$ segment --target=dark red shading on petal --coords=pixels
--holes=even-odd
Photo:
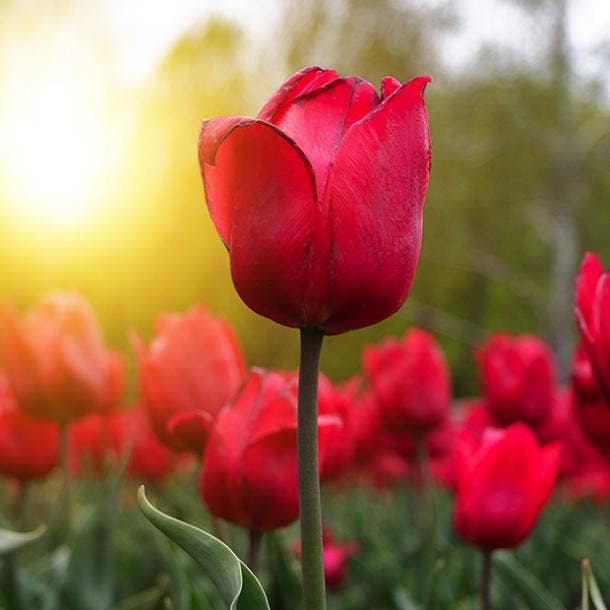
[[[168,435],[180,439],[175,442],[188,446],[192,450],[198,453],[202,452],[208,438],[215,419],[207,412],[199,410],[193,410],[178,413],[171,417],[166,424]]]
[[[282,118],[283,114],[293,99],[306,92],[322,86],[338,78],[338,74],[333,70],[329,70],[314,66],[310,66],[303,69],[295,74],[281,86],[279,90],[273,95],[258,114],[258,118],[262,120],[274,123]]]
[[[208,208],[220,234],[230,252],[232,278],[236,288],[244,302],[257,313],[289,326],[302,326],[303,295],[312,230],[318,210],[315,192],[315,177],[310,163],[292,140],[271,124],[256,120],[236,122],[229,119],[219,119],[205,124],[200,139],[202,170]],[[216,148],[210,145],[209,138],[213,138]],[[224,126],[225,135],[218,135]]]
[[[420,77],[403,86],[347,131],[340,145],[329,179],[322,211],[326,227],[316,231],[316,242],[313,246],[312,270],[307,283],[310,293],[309,300],[315,302],[320,296],[328,295],[324,300],[329,316],[320,326],[330,335],[376,323],[395,312],[403,303],[412,284],[421,246],[424,198],[428,186],[431,154],[427,114],[423,99],[423,91],[430,78]]]

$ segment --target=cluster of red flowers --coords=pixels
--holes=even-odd
[[[223,118],[205,123],[200,138],[200,159],[210,212],[229,253],[236,290],[253,310],[283,324],[332,335],[372,324],[398,310],[410,289],[421,244],[423,201],[428,182],[430,146],[422,92],[429,79],[422,77],[403,85],[391,78],[384,79],[380,98],[368,82],[312,67],[289,79],[255,119]],[[69,436],[71,472],[103,471],[108,461],[129,454],[128,473],[139,479],[161,479],[173,470],[177,453],[189,453],[201,460],[200,492],[212,514],[256,533],[282,527],[298,519],[297,450],[297,374],[248,368],[233,329],[199,305],[182,315],[161,315],[149,345],[134,335],[140,390],[137,408],[123,407],[124,359],[106,347],[90,306],[75,294],[54,294],[22,318],[6,308],[0,318],[0,351],[6,378],[0,376],[0,472],[23,482],[46,476],[57,463],[60,432]],[[450,373],[441,350],[429,333],[417,328],[363,351],[363,373],[340,386],[321,376],[318,417],[321,479],[330,485],[367,482],[380,489],[410,482],[419,488],[439,481],[455,493],[455,529],[467,541],[487,551],[517,546],[530,534],[559,477],[568,496],[602,499],[610,495],[610,275],[594,255],[586,256],[577,282],[576,309],[583,344],[575,353],[572,387],[558,387],[551,350],[538,337],[497,334],[477,351],[483,397],[453,407]],[[345,563],[357,548],[353,542],[341,547],[327,532],[325,562],[329,584],[338,587],[345,581]],[[303,129],[314,117],[320,129]],[[258,201],[256,214],[248,212],[253,197]]]
[[[85,467],[99,473],[108,461],[129,451],[128,472],[137,478],[152,480],[166,476],[174,468],[176,452],[190,452],[202,458],[200,485],[202,497],[213,514],[250,530],[264,531],[286,526],[298,518],[296,444],[297,374],[246,369],[242,352],[232,328],[199,305],[183,315],[162,315],[149,345],[134,337],[141,391],[137,408],[120,408],[123,391],[123,358],[105,347],[90,307],[76,295],[54,294],[20,320],[10,309],[2,314],[2,358],[7,376],[0,377],[0,472],[23,482],[46,476],[57,464],[59,428],[69,426],[71,471],[76,475]],[[577,312],[585,344],[576,350],[571,388],[558,387],[551,350],[538,337],[497,334],[477,350],[483,397],[452,406],[450,373],[441,350],[430,333],[412,328],[402,339],[390,338],[363,351],[363,374],[337,386],[321,375],[319,398],[320,461],[322,482],[335,485],[366,482],[379,489],[406,483],[422,486],[436,481],[456,493],[455,527],[464,539],[484,549],[516,546],[529,535],[559,476],[567,496],[600,499],[610,497],[610,412],[607,389],[610,385],[608,293],[609,280],[595,257],[588,255],[577,283]],[[329,551],[348,559],[354,548],[329,543]]]

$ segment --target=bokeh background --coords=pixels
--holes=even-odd
[[[463,0],[456,2],[397,0],[324,0],[249,2],[78,0],[0,0],[0,297],[22,309],[33,305],[48,290],[77,289],[93,303],[110,343],[129,351],[128,332],[133,329],[148,338],[158,313],[183,310],[200,301],[235,325],[251,364],[288,368],[296,366],[297,334],[258,317],[241,304],[230,282],[228,259],[205,208],[195,149],[200,120],[222,114],[255,114],[268,96],[293,72],[309,63],[335,67],[344,74],[358,74],[377,84],[386,73],[405,81],[421,73],[435,78],[426,94],[433,138],[433,171],[425,215],[425,236],[421,262],[411,297],[397,315],[374,327],[328,340],[322,368],[337,380],[358,370],[361,346],[418,324],[437,333],[450,361],[457,395],[475,394],[477,387],[471,349],[495,329],[538,333],[551,341],[565,375],[573,343],[572,282],[583,251],[591,249],[610,262],[610,4],[592,0]]]

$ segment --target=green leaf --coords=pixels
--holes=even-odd
[[[140,508],[149,521],[190,555],[204,570],[213,582],[229,610],[270,610],[268,602],[263,589],[256,577],[228,546],[213,536],[198,528],[162,513],[151,504],[146,497],[144,487],[140,486],[138,497]]]
[[[523,599],[529,606],[538,610],[566,610],[560,601],[555,598],[533,574],[513,557],[512,553],[506,552],[496,552],[493,557],[493,567],[499,576],[509,588],[514,589]]]
[[[37,541],[45,534],[46,530],[45,526],[41,526],[30,532],[17,532],[0,528],[0,558],[8,556],[21,551]]]
[[[593,603],[595,610],[607,610],[607,607],[604,602],[595,578],[592,571],[590,563],[588,559],[584,559],[582,562],[583,590],[582,601],[582,606],[583,610],[588,610],[589,606],[589,594]]]

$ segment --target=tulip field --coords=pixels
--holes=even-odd
[[[482,138],[469,148],[459,130],[479,109],[476,102],[449,128],[452,104],[441,105],[428,72],[382,76],[378,85],[337,69],[305,64],[292,74],[260,70],[256,87],[265,93],[257,112],[240,106],[242,81],[236,77],[186,132],[197,180],[196,196],[172,199],[171,215],[185,215],[180,235],[162,218],[160,248],[147,250],[145,222],[128,232],[119,227],[101,267],[84,245],[60,264],[63,236],[44,255],[47,270],[63,265],[86,270],[80,286],[61,282],[40,291],[7,290],[0,300],[0,610],[606,610],[610,605],[610,270],[605,247],[580,247],[566,201],[584,191],[585,163],[557,138],[546,138],[552,185],[533,189],[532,202],[548,196],[561,202],[552,214],[531,204],[526,215],[533,251],[546,236],[558,247],[543,286],[552,295],[547,310],[541,306],[541,282],[527,281],[502,260],[501,250],[518,235],[482,231],[482,214],[442,219],[472,250],[478,273],[501,278],[500,288],[479,283],[455,291],[482,325],[418,301],[417,281],[441,295],[449,276],[433,272],[444,238],[435,183],[435,120],[451,135],[439,150],[440,175],[448,176],[448,139],[465,159],[489,144]],[[124,171],[100,171],[100,184],[125,180],[127,199],[148,200],[140,186],[180,155],[180,133],[168,128],[167,150],[152,130],[139,151],[149,160],[130,184]],[[209,31],[188,33],[169,55],[176,64],[210,44],[216,55],[229,57],[238,33],[212,19]],[[556,42],[552,86],[567,99],[569,54]],[[206,262],[173,275],[191,240],[208,240]],[[300,42],[313,47],[318,24],[337,15],[357,16],[366,3],[348,2],[343,13],[321,10]],[[0,200],[28,202],[34,192],[17,197],[18,172],[11,164],[4,185],[0,168]],[[81,197],[65,187],[87,175],[77,155],[70,162],[70,174],[54,194],[64,202]],[[472,183],[467,197],[501,209],[502,187],[487,189]],[[596,137],[588,158],[608,150],[608,132],[595,136],[597,113],[588,106],[585,127]],[[375,54],[375,6],[364,16],[371,39],[366,61],[392,61],[392,52]],[[110,261],[128,261],[132,241],[152,260],[126,270]],[[166,99],[142,118],[147,128],[172,113]],[[51,185],[61,170],[40,168],[45,202],[53,202]],[[507,307],[509,291],[518,292],[535,315]],[[402,5],[380,2],[388,16],[382,39]],[[93,133],[101,151],[108,143],[84,120],[81,141]],[[481,165],[490,174],[503,146],[496,146]],[[199,205],[202,239],[186,209]],[[557,28],[566,20],[567,3],[557,0]],[[467,263],[457,257],[449,267],[458,279]],[[432,197],[432,254],[425,235]],[[594,223],[608,237],[607,208]],[[44,124],[58,117],[63,103],[44,114]],[[191,184],[191,174],[175,170],[175,181]],[[211,60],[210,83],[224,70]],[[62,132],[51,139],[52,147],[70,139]],[[572,112],[556,112],[561,121],[575,120]],[[297,44],[289,58],[308,56]],[[140,291],[142,275],[155,287]],[[404,316],[412,302],[421,315]],[[501,254],[485,251],[487,239]],[[23,125],[16,141],[29,139]],[[534,254],[536,268],[549,263]],[[58,221],[60,205],[48,217]]]

